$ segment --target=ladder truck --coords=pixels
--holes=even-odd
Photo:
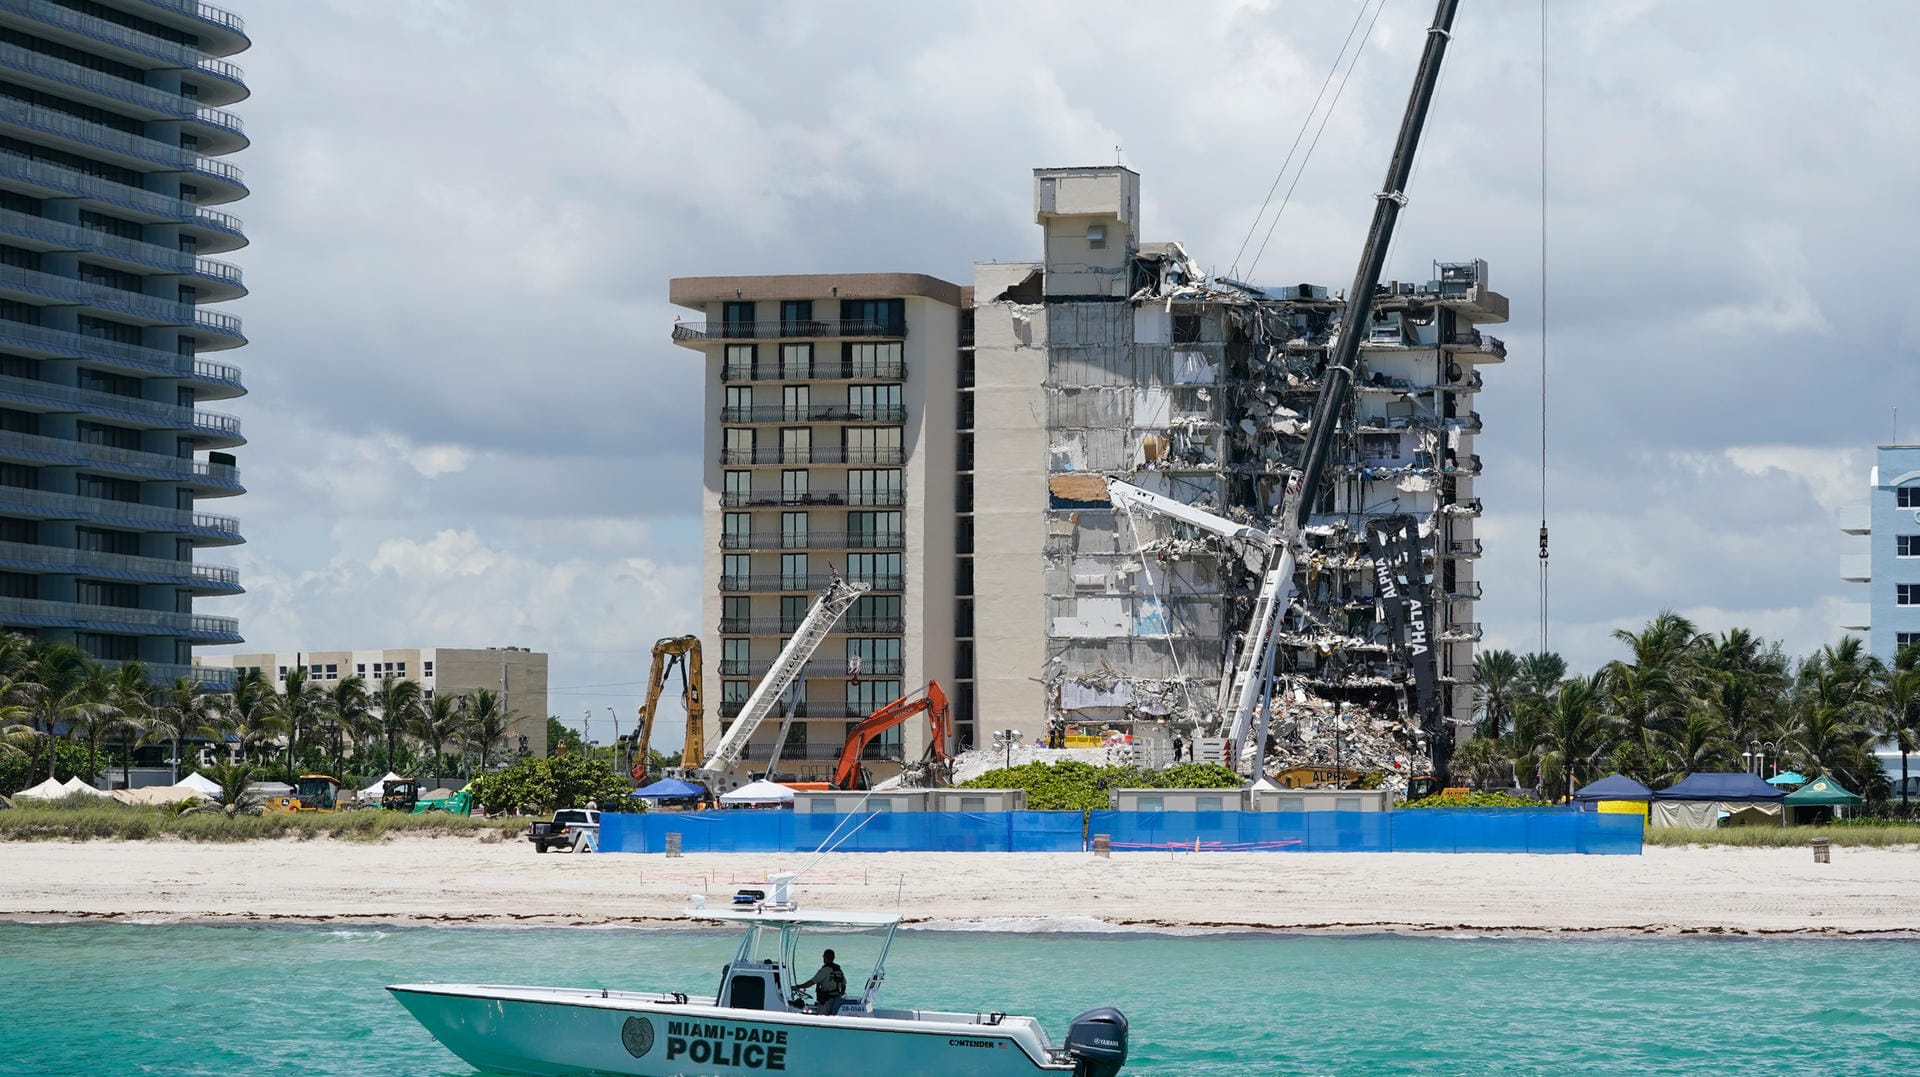
[[[704,785],[714,798],[748,784],[733,773],[743,757],[749,738],[768,716],[773,714],[783,693],[803,674],[806,664],[835,625],[860,596],[871,590],[871,583],[846,581],[836,574],[820,594],[766,674],[743,705],[742,710],[702,766],[676,776]]]
[[[1458,0],[1439,0],[1381,192],[1376,194],[1375,211],[1316,402],[1301,461],[1299,482],[1274,532],[1245,525],[1115,480],[1109,480],[1109,496],[1117,505],[1144,507],[1235,540],[1253,543],[1269,551],[1260,593],[1228,683],[1230,760],[1237,763],[1249,728],[1260,717],[1253,771],[1264,782],[1266,723],[1275,655],[1274,630],[1294,598],[1293,577],[1303,534],[1317,497],[1350,390],[1358,354],[1400,210],[1406,202],[1405,192],[1458,7]],[[1444,773],[1445,745],[1437,715],[1421,715],[1436,767]]]

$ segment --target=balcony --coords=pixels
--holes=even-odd
[[[92,200],[152,218],[156,222],[175,221],[212,230],[213,240],[200,245],[210,253],[235,249],[246,244],[241,222],[237,217],[190,202],[84,174],[76,170],[31,159],[0,148],[0,175],[38,190],[41,197],[72,197]]]
[[[906,363],[902,360],[851,361],[817,357],[809,364],[799,365],[770,362],[752,365],[722,365],[721,380],[727,383],[767,381],[795,382],[841,380],[900,380],[906,376]]]
[[[133,397],[129,397],[25,378],[0,375],[0,401],[22,405],[31,410],[112,418],[150,428],[192,430],[206,434],[210,440],[220,440],[232,445],[245,444],[237,417]]]
[[[41,244],[47,249],[63,251],[81,251],[135,266],[202,278],[200,301],[214,301],[236,298],[246,293],[241,269],[229,263],[195,256],[174,248],[128,239],[95,229],[8,210],[0,210],[0,233]]]
[[[1470,411],[1467,415],[1450,417],[1442,420],[1442,427],[1447,430],[1464,433],[1477,433],[1482,431],[1483,423],[1481,415],[1476,411]]]
[[[850,677],[849,658],[817,658],[806,663],[800,676],[809,679],[846,679]],[[757,678],[763,677],[773,665],[774,657],[770,656],[740,660],[721,659],[719,670],[720,676],[743,676]],[[857,675],[864,678],[901,676],[904,668],[903,659],[863,660]]]
[[[1442,629],[1438,637],[1441,642],[1479,642],[1483,637],[1483,628],[1478,622],[1460,622],[1449,625]]]
[[[1436,551],[1439,556],[1450,559],[1476,559],[1483,555],[1483,542],[1478,539],[1449,541]]]
[[[1506,344],[1501,339],[1475,330],[1458,331],[1443,344],[1446,349],[1457,354],[1487,356],[1497,361],[1503,361],[1507,354]]]
[[[1843,631],[1863,633],[1871,632],[1871,607],[1864,603],[1849,603],[1842,606],[1840,627]]]
[[[1862,583],[1872,582],[1871,555],[1847,555],[1840,558],[1840,574],[1843,581]]]
[[[1848,506],[1842,509],[1839,515],[1839,524],[1841,532],[1852,535],[1870,535],[1872,530],[1870,506],[1864,504]]]
[[[803,506],[896,507],[904,505],[904,491],[899,489],[875,490],[854,490],[843,488],[815,489],[803,491],[724,491],[720,500],[721,507],[736,508]]]
[[[764,407],[723,407],[721,413],[721,422],[731,424],[830,422],[837,423],[900,423],[906,420],[906,408],[902,405],[876,406],[861,406],[845,404],[817,404],[801,407],[768,406]]]
[[[798,630],[801,619],[767,618],[721,618],[719,632],[724,635],[788,635]],[[896,635],[904,632],[904,618],[878,618],[844,617],[830,629],[830,634],[849,635]]]
[[[215,184],[214,189],[202,193],[218,195],[217,201],[230,201],[246,194],[242,170],[229,162],[204,156],[168,143],[82,120],[68,113],[29,104],[0,95],[0,123],[56,139],[91,155],[119,159],[116,163],[136,168],[157,165],[168,171],[185,171]]]
[[[0,0],[0,13],[24,16],[48,27],[53,27],[148,58],[166,61],[173,66],[185,67],[225,83],[202,86],[202,96],[219,99],[212,103],[223,104],[243,99],[248,95],[242,70],[232,63],[205,55],[195,47],[177,43],[44,0]]]
[[[228,567],[23,543],[0,542],[0,565],[11,570],[79,575],[130,582],[161,584],[187,587],[203,594],[233,595],[243,593],[236,570]]]
[[[904,533],[897,531],[828,531],[810,530],[804,533],[760,532],[722,535],[720,547],[726,550],[872,549],[898,549],[904,547]]]
[[[203,144],[225,153],[243,148],[248,144],[241,118],[225,110],[198,106],[194,99],[138,83],[8,43],[0,43],[0,66],[17,73],[51,82],[67,90],[78,90],[108,99],[118,105],[130,105],[149,114],[148,119],[192,121],[215,129],[216,137],[202,139]]]
[[[67,439],[0,431],[0,457],[41,466],[79,467],[146,481],[170,481],[218,490],[227,495],[243,493],[236,468],[229,465],[217,465],[190,458],[128,450]]]
[[[1483,462],[1481,456],[1477,454],[1470,454],[1463,463],[1456,457],[1444,463],[1440,469],[1443,474],[1463,474],[1473,476],[1481,475],[1483,468]]]
[[[203,643],[244,643],[235,619],[150,610],[15,598],[0,598],[0,623],[10,627],[49,627],[137,635],[183,635]]]
[[[1481,499],[1476,497],[1454,502],[1443,506],[1441,511],[1451,516],[1471,518],[1480,516],[1483,512],[1483,507]]]
[[[804,466],[827,465],[865,466],[901,466],[904,462],[904,451],[899,449],[849,449],[836,446],[816,447],[806,448],[780,448],[745,450],[722,449],[719,463],[729,466]]]
[[[742,322],[676,322],[672,329],[672,340],[679,342],[738,341],[743,340],[800,340],[826,338],[900,339],[908,335],[905,322],[815,320],[793,321],[782,320]]]
[[[750,592],[816,592],[826,588],[834,577],[826,573],[813,573],[802,576],[768,573],[742,576],[721,575],[719,591],[731,593]],[[873,592],[897,592],[903,590],[903,576],[847,576],[848,581],[869,583]]]
[[[34,519],[95,523],[141,530],[170,532],[191,536],[205,545],[234,545],[243,542],[235,518],[185,510],[59,493],[0,486],[0,513]]]
[[[1484,585],[1479,581],[1471,581],[1463,584],[1457,584],[1448,590],[1446,597],[1453,601],[1476,601],[1484,597]]]
[[[194,682],[205,689],[215,691],[230,691],[238,671],[228,668],[180,664],[142,663],[153,683],[170,685],[183,678]],[[102,665],[110,668],[123,663],[104,661]]]
[[[0,319],[0,342],[11,348],[57,359],[82,359],[116,367],[141,375],[199,379],[208,383],[198,394],[204,399],[211,400],[237,397],[245,394],[238,368],[163,350],[119,343],[101,338]],[[22,379],[33,385],[44,384],[28,379]]]

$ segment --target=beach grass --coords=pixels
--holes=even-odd
[[[214,811],[177,815],[167,807],[133,806],[97,802],[76,806],[63,803],[22,805],[0,813],[0,841],[94,841],[172,839],[214,843],[285,839],[308,840],[319,837],[351,841],[379,841],[390,835],[445,836],[499,840],[528,826],[529,818],[476,819],[439,813],[412,815],[374,809],[327,813],[269,813],[229,816]]]
[[[1814,837],[1825,837],[1833,847],[1875,847],[1920,846],[1920,825],[1867,820],[1811,826],[1778,827],[1744,826],[1705,830],[1669,827],[1647,827],[1644,834],[1644,845],[1669,847],[1712,846],[1767,848],[1810,847]]]

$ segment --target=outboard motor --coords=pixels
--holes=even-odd
[[[1066,1054],[1075,1061],[1074,1077],[1115,1077],[1123,1067],[1127,1056],[1128,1020],[1117,1008],[1103,1007],[1083,1013],[1072,1020],[1064,1046]]]

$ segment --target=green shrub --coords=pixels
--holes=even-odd
[[[1541,808],[1554,806],[1548,801],[1515,796],[1504,792],[1486,791],[1476,791],[1465,796],[1446,797],[1438,794],[1400,804],[1399,808]]]
[[[1056,763],[1032,762],[1008,769],[998,769],[959,784],[959,788],[1017,788],[1027,790],[1027,807],[1033,810],[1103,810],[1109,807],[1109,791],[1118,788],[1238,788],[1244,784],[1244,778],[1217,764],[1181,764],[1156,772],[1128,766],[1098,766],[1070,760]]]
[[[603,761],[570,754],[548,758],[527,758],[499,772],[477,776],[472,783],[473,800],[490,811],[519,810],[546,812],[556,808],[584,807],[588,801],[597,801],[602,811],[630,811],[634,802],[627,795],[633,787],[630,781]]]

